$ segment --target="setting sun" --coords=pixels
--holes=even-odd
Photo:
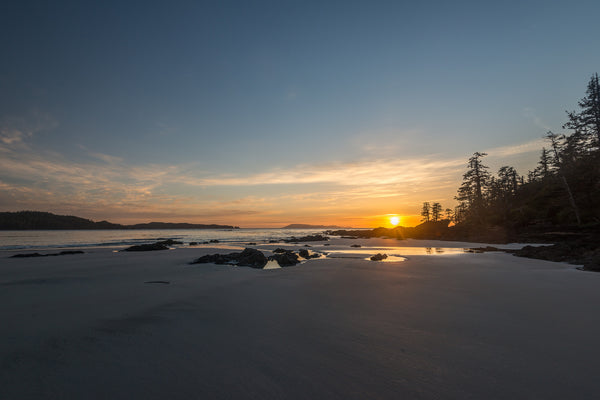
[[[390,223],[395,226],[399,224],[400,220],[400,218],[396,216],[394,216],[390,218]]]

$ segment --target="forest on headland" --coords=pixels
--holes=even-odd
[[[31,211],[20,211],[18,212],[0,212],[0,230],[91,230],[114,229],[237,229],[238,227],[228,225],[206,224],[175,223],[155,222],[127,225],[117,224],[106,221],[95,222],[91,220],[79,217],[73,216],[58,215],[47,212]]]
[[[367,237],[382,237],[453,240],[489,243],[523,242],[556,243],[551,249],[529,250],[537,258],[586,263],[589,269],[600,268],[600,141],[600,85],[597,72],[590,78],[585,95],[578,103],[579,110],[567,112],[567,119],[562,127],[567,133],[559,134],[549,131],[545,136],[547,146],[540,149],[540,158],[535,169],[520,175],[513,166],[503,166],[493,175],[485,164],[486,153],[476,152],[468,159],[467,168],[455,198],[460,203],[453,209],[444,209],[440,203],[424,202],[421,210],[422,224],[412,228],[400,227],[390,229],[378,228],[371,231],[330,231],[334,234]]]

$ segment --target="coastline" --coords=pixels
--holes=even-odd
[[[402,262],[370,262],[360,258],[315,259],[294,267],[266,270],[208,264],[188,265],[198,255],[232,250],[208,247],[139,253],[114,253],[108,249],[95,249],[80,255],[34,259],[6,259],[0,252],[0,316],[4,322],[0,327],[0,397],[5,398],[191,398],[387,398],[546,398],[585,397],[600,390],[600,382],[596,381],[597,361],[589,350],[600,333],[595,305],[600,301],[598,274],[576,271],[572,265],[520,258],[503,253],[410,255]],[[365,248],[384,247],[399,243],[394,239],[332,239],[326,249],[347,248],[354,243]],[[405,248],[442,247],[459,249],[474,243],[407,240]],[[301,245],[285,244],[297,250]]]

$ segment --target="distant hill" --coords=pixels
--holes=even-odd
[[[95,222],[91,220],[74,216],[70,216],[58,215],[46,212],[30,211],[21,211],[17,212],[0,212],[0,230],[85,230],[114,229],[234,229],[239,228],[230,225],[173,223],[153,222],[149,223],[130,225],[124,225],[112,223],[105,221]]]
[[[348,227],[342,227],[334,225],[321,225],[299,224],[290,224],[281,228],[282,229],[348,229]]]

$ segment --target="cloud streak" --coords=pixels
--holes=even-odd
[[[278,168],[251,174],[224,174],[202,170],[197,164],[166,165],[162,164],[128,165],[122,158],[87,151],[87,162],[74,162],[54,153],[6,147],[0,162],[0,204],[3,208],[52,210],[105,219],[117,218],[124,223],[163,217],[173,220],[228,222],[227,218],[260,220],[269,216],[282,218],[284,214],[307,215],[344,215],[351,211],[378,214],[397,211],[386,209],[410,206],[414,208],[422,201],[451,201],[466,166],[466,157],[446,159],[441,154],[435,157],[370,159],[351,162],[334,162]],[[487,150],[492,155],[502,157],[526,153],[541,148],[540,141],[533,141],[518,145]]]

